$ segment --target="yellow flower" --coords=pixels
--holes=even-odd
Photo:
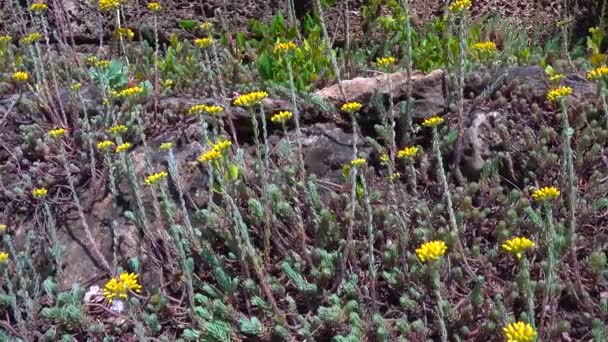
[[[552,186],[550,187],[543,187],[534,191],[532,195],[532,196],[535,200],[540,202],[547,201],[551,201],[556,199],[560,196],[560,192],[558,188]]]
[[[70,90],[75,91],[77,91],[81,89],[81,83],[76,82],[74,83],[70,86]]]
[[[357,158],[350,161],[350,165],[353,167],[359,168],[365,165],[366,163],[366,159],[362,158]]]
[[[87,57],[85,61],[89,64],[92,65],[96,63],[96,62],[100,60],[95,56],[91,56]]]
[[[102,11],[110,11],[118,9],[121,3],[121,1],[117,0],[99,0],[98,5],[99,10]]]
[[[516,237],[506,241],[502,245],[502,249],[506,252],[513,254],[519,259],[521,258],[523,252],[535,246],[535,243],[530,240],[526,237]]]
[[[390,156],[386,153],[384,153],[379,157],[381,164],[385,165],[389,164],[390,158]]]
[[[494,52],[498,49],[497,48],[495,43],[491,41],[483,41],[485,42],[480,42],[476,43],[472,46],[472,50],[483,52]]]
[[[30,9],[32,12],[39,13],[45,12],[48,8],[48,7],[45,3],[39,2],[34,2],[30,7]]]
[[[400,179],[401,175],[399,172],[395,172],[393,173],[389,176],[389,180],[392,182],[394,182]]]
[[[32,32],[34,33],[31,33],[21,39],[20,42],[25,45],[33,43],[39,41],[41,38],[42,37],[40,33],[36,32]]]
[[[67,130],[63,128],[55,128],[57,129],[50,130],[48,133],[49,137],[50,137],[53,139],[57,139],[66,134],[67,134]]]
[[[168,176],[168,173],[164,171],[162,171],[149,175],[145,180],[145,184],[148,185],[156,185],[158,184],[164,179]]]
[[[150,2],[149,4],[148,2],[147,9],[150,10],[152,12],[156,13],[160,11],[161,10],[161,6],[159,2]]]
[[[210,31],[213,27],[213,23],[208,21],[204,21],[206,22],[202,22],[199,26],[200,29],[204,31]]]
[[[207,105],[199,104],[191,107],[190,108],[188,111],[188,115],[196,115],[202,113],[206,106]]]
[[[5,252],[0,252],[0,263],[4,264],[4,263],[8,262],[9,258],[9,254]]]
[[[350,113],[354,113],[360,110],[362,106],[362,104],[358,102],[350,102],[343,104],[341,108],[342,111]]]
[[[117,146],[115,150],[118,153],[120,153],[128,151],[132,146],[132,144],[128,142],[126,142]]]
[[[29,75],[27,72],[19,71],[12,74],[12,79],[17,82],[21,82],[19,83],[25,82],[29,79]]]
[[[108,129],[107,130],[108,133],[112,135],[122,135],[127,132],[128,129],[127,126],[123,125],[116,125],[114,126],[113,126]]]
[[[32,196],[37,199],[43,198],[44,197],[48,194],[48,190],[45,188],[37,188],[32,191]]]
[[[232,144],[230,140],[220,140],[212,146],[212,150],[213,149],[221,153],[223,153],[230,148]]]
[[[124,89],[117,93],[118,98],[119,97],[135,97],[141,95],[144,91],[143,87],[139,86],[133,86],[135,87],[131,87]]]
[[[257,105],[259,105],[262,101],[262,100],[268,96],[268,93],[264,91],[254,91],[256,92],[252,92],[242,95],[238,96],[233,103],[237,106],[244,107],[251,107]]]
[[[548,93],[547,98],[550,101],[555,101],[559,99],[563,98],[571,94],[573,90],[573,89],[569,87],[564,86],[552,90]]]
[[[3,45],[8,43],[11,42],[12,38],[10,35],[2,35],[4,36],[0,36],[0,45]]]
[[[212,149],[200,155],[197,159],[200,163],[210,162],[218,159],[221,158],[221,153],[217,150],[213,148]]]
[[[113,147],[115,144],[114,142],[109,140],[105,140],[97,143],[97,148],[101,151],[106,151]]]
[[[201,38],[195,39],[194,44],[198,47],[202,49],[205,49],[211,46],[213,42],[213,39],[209,37],[203,37],[205,38]]]
[[[503,331],[508,342],[531,342],[535,340],[537,334],[530,324],[521,321],[516,323],[512,323],[505,327],[503,327]]]
[[[292,112],[288,111],[282,111],[278,113],[273,115],[271,118],[271,122],[276,123],[283,123],[292,118],[293,114]]]
[[[274,52],[277,53],[289,52],[289,51],[297,48],[297,45],[294,43],[290,41],[289,42],[279,43],[276,44],[274,48]]]
[[[165,152],[170,150],[173,146],[173,143],[171,142],[166,142],[162,144],[161,144],[159,148],[160,150]]]
[[[436,240],[436,241],[427,242],[422,244],[417,250],[416,248],[416,253],[421,262],[434,261],[442,257],[446,253],[447,249],[445,242]]]
[[[95,61],[94,64],[95,68],[97,68],[101,69],[106,68],[110,65],[110,61],[106,60],[98,60],[100,61]]]
[[[436,127],[440,125],[444,122],[444,119],[440,117],[436,116],[432,117],[431,117],[424,120],[422,125],[425,127],[435,128]]]
[[[401,150],[397,152],[397,158],[401,159],[406,158],[413,158],[419,151],[419,147],[415,146],[409,146],[411,147],[406,147]]]
[[[588,72],[587,77],[589,80],[596,81],[608,79],[608,67],[604,66],[602,66]]]
[[[135,35],[133,31],[129,28],[119,28],[114,31],[114,34],[116,38],[122,38],[126,39],[131,40],[133,39]]]
[[[214,115],[218,114],[224,110],[221,106],[213,105],[209,106],[204,106],[202,110],[209,115]]]
[[[129,273],[123,272],[117,277],[115,277],[109,280],[104,287],[103,292],[104,297],[106,297],[110,303],[117,298],[123,299],[127,299],[127,293],[132,291],[135,292],[141,292],[142,286],[138,282],[138,275],[134,273]]]
[[[376,64],[379,68],[383,69],[387,69],[388,68],[396,63],[396,58],[394,57],[382,57],[384,58],[379,58],[376,60]]]
[[[449,11],[455,14],[459,13],[466,9],[468,9],[472,6],[471,0],[457,0],[448,6]]]
[[[6,224],[0,224],[0,233],[6,231],[7,227],[8,228]]]

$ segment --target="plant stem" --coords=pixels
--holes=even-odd
[[[545,284],[545,289],[542,303],[540,321],[540,327],[544,327],[544,321],[547,311],[547,307],[550,301],[555,280],[555,255],[556,257],[555,242],[556,236],[552,216],[552,209],[549,203],[545,202],[543,205],[543,210],[545,214],[545,229],[546,233],[545,235],[547,251],[547,264]]]
[[[520,290],[524,295],[526,299],[527,312],[528,316],[528,323],[536,330],[534,311],[534,291],[533,291],[530,278],[529,263],[526,257],[522,256],[519,260],[520,275],[523,285]]]
[[[406,103],[405,110],[401,112],[400,119],[400,140],[399,142],[400,146],[405,146],[409,137],[406,130],[409,128],[411,134],[411,124],[410,115],[412,92],[412,71],[413,63],[412,58],[413,53],[412,46],[412,40],[410,16],[409,0],[402,0],[402,4],[405,14],[405,26],[406,42],[407,46],[406,53],[405,69],[407,78],[406,85]]]
[[[362,172],[360,176],[363,192],[363,199],[367,217],[366,228],[367,226],[368,250],[368,264],[371,283],[370,287],[372,306],[372,310],[375,314],[377,311],[377,307],[376,298],[377,300],[376,287],[377,277],[376,272],[374,256],[374,246],[375,234],[373,223],[373,213],[371,205],[369,196],[367,183],[365,177],[365,176]]]

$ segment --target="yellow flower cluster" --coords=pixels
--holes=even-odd
[[[122,90],[116,93],[116,97],[123,97],[128,98],[135,97],[141,95],[144,91],[143,87],[139,86],[133,86],[135,87],[130,87]]]
[[[135,35],[133,31],[129,28],[119,28],[114,31],[115,38],[121,38],[131,40],[133,39]]]
[[[213,23],[208,21],[204,21],[206,22],[202,22],[199,26],[200,29],[204,31],[210,31],[213,27]]]
[[[488,53],[494,52],[498,49],[497,48],[495,43],[491,41],[483,41],[485,42],[481,42],[475,43],[472,47],[472,49],[478,51]]]
[[[232,144],[230,140],[220,139],[217,143],[213,144],[210,150],[200,155],[197,160],[202,163],[213,161],[218,159],[230,148]]]
[[[75,91],[76,91],[80,90],[82,85],[81,84],[81,83],[76,82],[74,83],[70,86],[70,90]]]
[[[535,246],[534,242],[526,237],[516,237],[509,240],[502,244],[502,249],[506,252],[513,254],[519,259],[521,258],[523,252]]]
[[[288,111],[282,111],[278,113],[273,115],[271,118],[271,122],[276,123],[283,123],[292,118],[293,114],[292,112]]]
[[[30,7],[30,9],[32,12],[39,13],[45,12],[48,8],[48,7],[45,3],[41,2],[34,2]]]
[[[48,133],[49,137],[50,137],[53,139],[57,139],[66,134],[67,134],[67,130],[63,128],[55,128],[57,129],[50,130]]]
[[[148,185],[156,185],[158,184],[164,179],[168,176],[168,173],[164,171],[162,171],[149,175],[145,180],[145,184]]]
[[[150,10],[152,12],[156,13],[160,11],[161,10],[161,6],[159,2],[150,2],[149,4],[148,2],[147,9]]]
[[[94,64],[95,68],[99,68],[100,69],[106,68],[110,65],[110,61],[106,60],[97,60],[99,61],[94,61]]]
[[[141,292],[142,286],[138,282],[138,275],[134,273],[129,273],[123,272],[117,277],[115,277],[109,280],[104,287],[103,292],[104,297],[106,297],[110,303],[117,298],[123,299],[127,299],[127,293],[131,291],[136,292]]]
[[[294,42],[289,41],[289,42],[276,43],[274,50],[275,53],[283,53],[297,48],[297,46]]]
[[[508,342],[531,342],[535,340],[537,334],[530,324],[526,323],[519,321],[521,322],[512,323],[503,328],[503,331]]]
[[[202,49],[205,49],[211,46],[213,42],[213,39],[209,37],[205,37],[203,38],[199,38],[194,40],[194,44],[198,47]]]
[[[4,36],[0,36],[0,45],[2,45],[6,44],[12,40],[12,37],[9,35],[2,35]]]
[[[121,125],[116,125],[111,127],[108,129],[107,130],[108,133],[112,135],[122,135],[127,132],[128,129],[127,126],[120,124]]]
[[[41,34],[37,32],[33,32],[22,38],[20,41],[23,45],[31,44],[40,40],[42,36],[41,35]]]
[[[210,105],[212,106],[202,104],[198,104],[191,107],[188,111],[188,115],[197,115],[203,113],[203,112],[209,115],[215,115],[223,111],[223,107],[215,105]]]
[[[32,191],[32,196],[37,199],[43,198],[44,197],[48,194],[48,190],[45,188],[37,188]]]
[[[343,104],[341,108],[342,111],[350,113],[354,113],[358,111],[362,108],[362,104],[358,102],[348,102],[344,104]]]
[[[379,159],[382,165],[385,165],[389,164],[390,158],[390,156],[386,153],[384,153],[380,155]]]
[[[572,94],[573,89],[569,87],[565,86],[551,90],[548,94],[546,98],[550,101],[555,101],[559,99],[563,98],[571,94]]]
[[[384,58],[379,58],[376,60],[376,64],[379,68],[384,69],[388,68],[396,63],[396,58],[394,57],[382,57]]]
[[[161,144],[159,148],[161,151],[166,152],[170,150],[173,146],[173,143],[171,142],[166,142],[162,144]]]
[[[434,116],[435,117],[431,117],[424,120],[422,124],[425,127],[434,128],[440,125],[444,122],[444,119],[442,117]]]
[[[436,240],[429,242],[423,243],[417,250],[416,248],[416,253],[421,262],[434,261],[442,257],[446,253],[447,249],[445,242]]]
[[[6,231],[7,227],[8,228],[6,224],[0,224],[0,233]]]
[[[252,92],[238,96],[233,103],[237,106],[244,107],[251,107],[257,105],[259,105],[262,101],[264,99],[268,96],[268,93],[264,91],[254,91],[256,92]]]
[[[8,262],[9,256],[9,254],[5,252],[0,252],[0,263],[4,264],[4,263]]]
[[[29,79],[29,75],[27,72],[19,71],[12,74],[12,79],[17,82],[25,82]]]
[[[587,77],[590,80],[596,81],[604,79],[608,79],[608,67],[604,66],[602,66],[588,72]]]
[[[557,83],[563,79],[564,77],[564,75],[562,74],[553,74],[555,75],[551,75],[549,79],[551,81],[549,82]]]
[[[471,0],[457,0],[448,6],[449,11],[455,14],[459,13],[465,10],[465,9],[469,9],[472,5]]]
[[[411,147],[406,147],[401,150],[400,149],[397,153],[397,158],[401,159],[406,158],[413,158],[419,151],[419,147],[415,146],[409,146]]]
[[[357,168],[363,167],[366,163],[366,159],[362,158],[357,158],[352,160],[351,159],[350,164],[351,166]]]
[[[99,10],[102,11],[110,11],[118,9],[122,1],[118,0],[99,0],[98,5]]]
[[[535,200],[540,202],[547,201],[551,201],[556,199],[560,196],[560,192],[558,188],[552,186],[550,187],[543,187],[534,191],[532,195],[532,196]]]
[[[115,144],[114,142],[109,140],[105,140],[97,143],[97,148],[101,151],[106,151],[113,147]]]
[[[132,148],[132,144],[128,142],[126,142],[117,146],[115,150],[118,153],[122,153],[127,151]]]

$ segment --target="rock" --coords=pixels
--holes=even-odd
[[[465,175],[470,178],[475,178],[479,177],[487,159],[492,157],[494,152],[502,143],[500,136],[497,131],[497,122],[502,118],[500,113],[496,111],[477,110],[472,112],[468,125],[465,130],[463,138],[462,163],[462,170]]]

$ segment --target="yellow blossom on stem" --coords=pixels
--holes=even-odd
[[[537,333],[529,323],[521,322],[512,323],[503,328],[504,335],[507,339],[507,342],[531,342],[535,340]]]
[[[202,22],[199,26],[200,29],[204,31],[210,31],[213,27],[213,23],[208,21],[204,21],[206,22]]]
[[[425,127],[434,128],[440,125],[444,122],[444,119],[442,117],[434,116],[435,117],[431,117],[424,120],[422,124]]]
[[[271,118],[271,122],[276,123],[283,123],[292,118],[293,114],[292,112],[288,111],[282,111],[278,113],[273,115]]]
[[[555,101],[562,98],[566,97],[571,94],[572,94],[573,89],[569,87],[564,86],[552,90],[548,92],[547,99],[550,101]]]
[[[465,10],[470,8],[472,5],[471,0],[457,0],[448,6],[449,11],[455,14],[457,14]]]
[[[259,105],[262,101],[264,99],[268,96],[268,93],[264,91],[254,91],[256,92],[252,92],[238,96],[233,103],[237,106],[244,107],[251,107],[257,105]]]
[[[366,163],[366,159],[362,158],[357,158],[350,161],[350,165],[353,167],[359,168],[364,166]]]
[[[506,252],[513,254],[519,259],[522,257],[523,252],[535,246],[535,243],[526,237],[515,237],[506,241],[502,245],[502,249]]]
[[[112,148],[115,144],[114,142],[109,140],[105,140],[97,143],[97,148],[101,151],[106,151]]]
[[[604,66],[602,66],[588,72],[586,77],[590,80],[595,81],[604,80],[608,79],[608,67]]]
[[[149,175],[145,180],[145,184],[148,185],[156,185],[158,184],[164,179],[168,176],[168,173],[164,171],[162,171]]]
[[[42,2],[34,2],[30,7],[30,11],[34,12],[39,14],[44,12],[48,9],[48,5]]]
[[[281,42],[276,44],[274,48],[274,52],[277,53],[281,53],[288,52],[292,50],[297,48],[297,46],[294,42],[288,41],[290,42]]]
[[[70,90],[75,91],[77,91],[81,89],[81,83],[76,82],[74,83],[70,86]]]
[[[12,79],[16,82],[22,83],[27,81],[29,79],[29,75],[27,72],[21,71],[19,71],[12,74]]]
[[[113,126],[108,129],[107,130],[108,133],[112,135],[122,135],[127,132],[128,129],[127,126],[120,124],[122,125],[117,125]]]
[[[551,75],[549,79],[551,83],[557,83],[563,79],[564,77],[564,75],[562,74],[553,74],[555,75]]]
[[[161,10],[161,6],[159,2],[154,2],[156,1],[148,3],[147,8],[149,10],[152,12],[156,13],[160,11]]]
[[[110,303],[117,298],[126,300],[128,297],[128,292],[141,292],[142,286],[138,282],[138,275],[134,273],[129,273],[123,272],[117,277],[112,278],[106,283],[102,292],[105,298],[107,298]]]
[[[415,146],[409,146],[411,147],[406,147],[401,150],[400,149],[397,153],[397,158],[401,159],[408,158],[413,158],[419,151],[419,147]]]
[[[118,153],[122,153],[127,151],[131,149],[132,145],[131,143],[127,142],[126,142],[117,146],[115,150]]]
[[[386,153],[382,153],[379,158],[381,163],[381,164],[385,165],[389,164],[390,158],[390,156]]]
[[[0,224],[0,233],[4,232],[8,228],[6,224]]]
[[[350,113],[354,113],[360,110],[362,106],[362,104],[358,102],[350,102],[343,104],[341,108],[342,111]]]
[[[203,163],[210,162],[216,160],[217,160],[222,157],[221,152],[213,148],[212,149],[200,155],[197,159],[199,162]]]
[[[11,42],[12,38],[10,35],[2,35],[4,36],[0,36],[0,45],[3,45],[8,43]]]
[[[135,35],[133,31],[129,28],[119,28],[114,31],[115,38],[121,38],[131,40],[133,39]]]
[[[391,56],[392,57],[388,57],[378,58],[376,61],[377,68],[386,69],[392,66],[396,63],[396,58]]]
[[[121,3],[121,1],[117,0],[99,0],[98,5],[99,10],[102,11],[112,11],[118,9]]]
[[[110,63],[110,61],[106,60],[97,60],[99,61],[95,61],[94,64],[95,68],[102,69],[109,67]]]
[[[393,173],[389,176],[389,180],[392,182],[395,182],[400,179],[401,175],[399,172],[395,172]]]
[[[48,190],[45,188],[37,188],[32,191],[32,196],[37,199],[43,198],[44,197],[48,194]]]
[[[209,37],[205,37],[203,38],[199,38],[194,40],[194,44],[198,47],[202,49],[205,49],[211,46],[213,42],[213,39]]]
[[[166,142],[162,144],[161,144],[159,148],[161,151],[166,152],[170,150],[173,146],[173,143],[171,142]]]
[[[534,191],[532,195],[532,196],[535,200],[539,202],[550,201],[557,199],[560,195],[560,192],[558,188],[552,186],[550,187],[543,187]]]
[[[9,258],[9,254],[5,252],[0,252],[0,263],[2,263],[3,264],[8,262]]]
[[[224,109],[220,106],[214,105],[210,105],[212,106],[204,106],[202,110],[207,114],[210,115],[215,115],[221,113]]]
[[[217,152],[223,153],[229,149],[231,147],[232,143],[230,140],[219,140],[219,141],[215,143],[212,147],[213,149],[219,151]]]
[[[135,97],[141,95],[144,91],[143,87],[139,86],[133,86],[135,87],[131,87],[124,89],[117,93],[117,96],[120,97],[130,98]]]
[[[23,45],[31,44],[38,41],[42,38],[42,35],[41,34],[37,32],[33,32],[22,38],[20,41]]]
[[[427,242],[422,244],[417,250],[416,248],[416,253],[421,262],[434,261],[442,257],[446,253],[447,249],[445,242],[436,240],[436,241]]]
[[[49,137],[50,137],[53,139],[57,139],[67,134],[67,130],[63,128],[55,128],[57,129],[50,130],[48,133]]]
[[[201,104],[197,104],[199,105],[193,105],[188,111],[188,115],[195,115],[199,114],[203,112],[206,106],[207,105]]]

